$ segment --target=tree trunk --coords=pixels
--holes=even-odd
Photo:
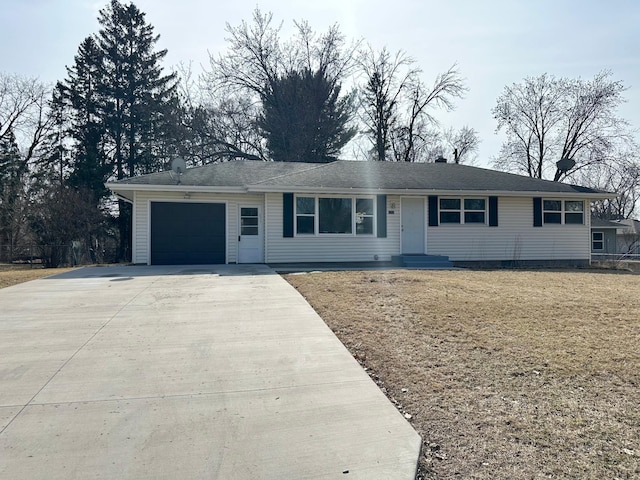
[[[129,261],[133,261],[131,254],[131,235],[132,231],[131,224],[132,219],[131,210],[131,206],[129,203],[119,199],[118,201],[119,211],[118,223],[119,233],[118,260],[122,262]]]

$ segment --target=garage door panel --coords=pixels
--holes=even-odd
[[[225,204],[217,203],[205,203],[151,202],[151,263],[169,265],[174,264],[217,264],[226,262],[226,213]]]

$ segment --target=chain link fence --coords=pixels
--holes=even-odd
[[[631,271],[636,273],[640,273],[640,254],[634,254],[626,253],[624,254],[592,254],[592,264],[603,267]]]
[[[18,265],[29,265],[33,267],[63,267],[110,263],[115,263],[117,258],[115,248],[90,247],[80,242],[72,242],[71,244],[63,245],[0,245],[0,263]]]

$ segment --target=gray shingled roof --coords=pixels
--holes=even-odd
[[[319,166],[317,164],[251,161],[232,161],[213,164],[188,169],[180,178],[180,184],[186,186],[205,186],[242,187],[282,175],[292,173]],[[162,172],[127,178],[113,183],[118,184],[155,185],[176,185],[179,177],[171,171]]]
[[[416,163],[338,161],[330,164],[323,164],[314,169],[295,172],[275,178],[266,179],[260,182],[258,186],[266,186],[324,188],[345,188],[395,190],[420,190],[449,191],[453,190],[496,191],[537,191],[575,193],[602,193],[592,189],[561,183],[542,180],[486,169],[450,163]]]
[[[449,163],[416,163],[341,161],[323,164],[246,161],[232,161],[188,169],[181,177],[181,186],[193,186],[244,187],[253,191],[270,190],[295,191],[295,188],[324,190],[331,189],[362,189],[376,191],[401,190],[531,192],[602,194],[606,192],[568,184],[543,180],[481,168]],[[120,180],[113,185],[177,185],[177,176],[171,172],[162,172]]]
[[[596,217],[592,217],[591,220],[591,227],[602,228],[611,228],[615,229],[621,227],[621,225],[622,224],[611,221],[602,219]]]

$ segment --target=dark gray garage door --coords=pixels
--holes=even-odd
[[[151,263],[157,265],[204,264],[218,264],[225,263],[226,232],[225,205],[218,203],[188,203],[166,202],[151,202]]]

